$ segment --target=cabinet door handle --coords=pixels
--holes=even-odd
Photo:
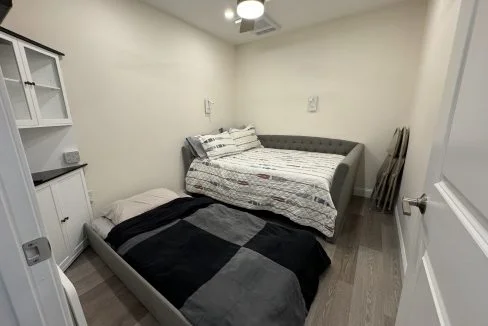
[[[60,221],[63,223],[69,220],[69,217],[66,217]]]
[[[25,81],[24,84],[27,85],[31,85],[31,82],[27,81]]]

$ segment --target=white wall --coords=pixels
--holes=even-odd
[[[178,189],[182,187],[182,169],[180,149],[185,136],[214,129],[232,123],[232,111],[234,96],[234,47],[138,1],[126,0],[80,0],[76,1],[54,0],[33,1],[29,0],[17,0],[2,26],[66,53],[61,63],[74,123],[75,137],[83,160],[88,162],[87,183],[90,190],[94,190],[96,208],[100,208],[113,200],[153,187],[162,186]],[[215,101],[214,113],[210,119],[204,116],[203,101],[206,95]]]
[[[63,153],[67,151],[78,150],[74,133],[74,127],[65,127],[45,128],[34,128],[20,129],[20,133],[22,141],[31,172],[36,172],[60,168],[69,165],[64,162]]]
[[[425,1],[411,1],[363,14],[343,18],[291,33],[237,47],[237,106],[236,117],[239,124],[254,122],[259,133],[270,134],[295,134],[347,139],[364,143],[366,147],[366,166],[357,183],[359,187],[373,188],[377,170],[384,159],[386,150],[395,128],[404,125],[409,117],[415,81],[417,75],[426,8]],[[319,113],[306,113],[307,98],[311,95],[320,95]]]
[[[431,0],[429,4],[422,58],[415,98],[410,117],[411,132],[409,150],[406,162],[400,196],[418,197],[423,193],[431,148],[440,108],[450,59],[461,0]],[[417,234],[413,228],[412,217],[402,216],[401,200],[397,206],[403,238],[405,245],[405,256],[410,257],[410,247]]]

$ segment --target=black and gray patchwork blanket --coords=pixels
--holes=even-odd
[[[113,227],[106,240],[130,265],[177,308],[193,325],[303,325],[309,308],[316,294],[319,278],[330,263],[330,259],[312,234],[306,231],[289,229],[263,220],[251,214],[227,207],[208,198],[179,198]]]

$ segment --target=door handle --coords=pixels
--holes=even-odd
[[[418,207],[421,213],[421,214],[425,214],[428,198],[426,194],[423,194],[421,197],[417,198],[409,198],[404,196],[402,199],[402,206],[403,214],[407,216],[411,216],[411,206],[413,206]]]
[[[69,217],[66,217],[60,221],[63,223],[69,220]]]
[[[24,253],[28,266],[31,266],[50,258],[51,256],[51,247],[49,242],[47,238],[43,237],[44,238],[39,238],[23,244],[22,246]]]

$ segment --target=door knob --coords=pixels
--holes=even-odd
[[[417,198],[409,198],[404,196],[402,199],[402,206],[403,214],[407,216],[411,216],[411,206],[413,206],[418,207],[422,215],[423,214],[424,214],[426,210],[428,198],[426,194],[423,194],[421,197]]]

